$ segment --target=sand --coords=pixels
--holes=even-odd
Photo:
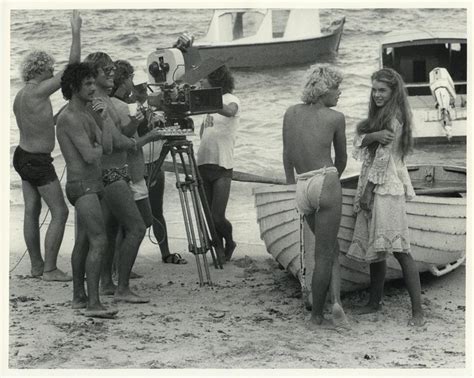
[[[10,275],[9,302],[9,343],[8,360],[10,369],[60,369],[119,368],[123,369],[256,368],[385,368],[406,369],[445,368],[466,369],[465,326],[466,297],[465,285],[466,267],[462,266],[445,277],[422,276],[423,305],[428,323],[422,328],[407,327],[410,310],[408,294],[400,280],[387,284],[383,310],[380,314],[354,315],[354,307],[367,299],[367,291],[343,294],[343,303],[352,326],[349,332],[327,330],[309,331],[306,324],[310,314],[303,306],[299,284],[290,274],[282,270],[267,252],[259,236],[250,184],[234,182],[227,215],[234,225],[237,247],[232,260],[221,270],[210,267],[213,285],[200,287],[194,257],[186,251],[187,245],[182,225],[181,215],[171,177],[167,176],[165,213],[168,221],[171,248],[188,259],[188,265],[163,264],[156,246],[146,236],[133,269],[144,277],[130,282],[136,291],[151,298],[148,304],[113,304],[111,297],[102,297],[104,304],[117,307],[119,313],[114,320],[87,319],[80,310],[71,310],[72,283],[51,283],[29,277],[29,260],[27,255]],[[10,270],[14,267],[25,250],[22,234],[22,206],[12,206],[10,217]],[[73,215],[71,211],[57,266],[70,272],[70,256],[74,238]]]

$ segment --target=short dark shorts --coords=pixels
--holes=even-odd
[[[97,194],[100,200],[103,195],[104,187],[101,181],[97,180],[79,180],[75,181],[67,182],[65,187],[66,195],[70,203],[74,206],[78,199],[85,195]]]
[[[129,167],[126,166],[119,168],[112,168],[104,169],[102,172],[102,178],[104,187],[105,187],[115,182],[120,180],[124,180],[127,183],[131,181],[131,179],[128,173],[128,168]]]
[[[198,166],[199,172],[203,181],[211,183],[221,178],[228,178],[232,179],[233,173],[233,169],[227,169],[218,165],[214,164],[206,164]]]
[[[26,181],[36,187],[44,186],[58,179],[56,172],[52,163],[53,159],[49,153],[31,153],[23,150],[19,145],[14,152],[13,161],[13,166],[20,176],[22,180]]]

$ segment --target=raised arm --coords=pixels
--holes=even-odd
[[[74,10],[71,19],[72,41],[69,59],[69,63],[80,62],[81,47],[80,46],[81,43],[80,38],[80,32],[82,21],[78,10]],[[50,96],[60,88],[61,78],[64,71],[65,70],[61,70],[52,77],[48,79],[41,81],[37,87],[37,93],[39,96],[48,97]]]
[[[80,32],[82,24],[82,20],[80,14],[78,10],[73,10],[71,21],[72,41],[69,58],[69,63],[79,63],[81,56],[81,43]]]
[[[333,140],[335,153],[335,166],[338,171],[339,177],[340,177],[345,169],[347,162],[347,152],[345,126],[345,117],[341,114],[339,119],[337,121],[336,131],[335,131]]]
[[[288,143],[289,145],[289,139],[288,130],[289,126],[290,128],[289,121],[288,110],[285,114],[283,124],[283,162],[286,180],[287,184],[293,184],[296,182],[295,178],[294,165],[290,157],[290,153]]]

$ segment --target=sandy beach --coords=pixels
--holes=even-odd
[[[210,268],[214,285],[200,287],[194,257],[185,251],[187,247],[177,193],[173,188],[172,177],[167,174],[165,214],[168,222],[171,249],[185,256],[190,263],[183,265],[163,264],[156,246],[146,236],[133,269],[144,277],[132,281],[132,285],[138,292],[151,298],[150,304],[114,304],[111,297],[102,297],[107,306],[116,306],[119,312],[115,320],[88,319],[79,310],[71,310],[72,283],[51,283],[29,277],[29,260],[27,255],[10,275],[9,302],[9,349],[8,360],[10,369],[86,369],[119,368],[123,369],[256,368],[377,368],[414,369],[439,368],[466,369],[465,328],[466,294],[465,296],[465,266],[444,277],[422,276],[422,295],[427,324],[420,329],[407,327],[410,309],[409,298],[401,281],[387,284],[383,310],[380,314],[354,315],[353,308],[367,299],[367,291],[343,294],[343,303],[353,328],[348,333],[330,330],[308,331],[306,324],[310,314],[303,306],[299,282],[288,273],[279,269],[278,265],[266,251],[258,233],[251,187],[256,185],[234,182],[228,210],[228,217],[234,225],[237,248],[232,261],[221,270]],[[12,206],[10,217],[10,270],[14,267],[25,250],[22,234],[22,206]],[[57,265],[70,272],[70,255],[74,241],[73,210],[71,214]]]

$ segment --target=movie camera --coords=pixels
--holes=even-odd
[[[225,255],[221,238],[217,234],[196,161],[192,142],[185,137],[194,134],[194,124],[190,116],[208,113],[214,113],[222,109],[222,88],[198,88],[195,84],[226,63],[215,59],[207,59],[202,63],[197,49],[190,46],[192,42],[181,36],[174,48],[156,50],[149,55],[147,61],[148,80],[144,87],[135,89],[147,95],[148,109],[139,109],[147,115],[148,130],[159,128],[159,134],[165,141],[161,149],[159,158],[147,167],[149,182],[154,182],[167,155],[171,155],[174,172],[182,210],[189,250],[195,257],[200,283],[212,285],[206,254],[209,250],[216,268],[222,268]]]
[[[158,49],[150,54],[147,59],[148,77],[147,85],[150,91],[148,95],[148,104],[155,112],[161,112],[161,117],[154,117],[160,121],[154,123],[152,118],[152,126],[162,128],[162,135],[167,137],[193,135],[194,131],[194,123],[190,116],[209,113],[214,113],[222,109],[222,88],[199,88],[194,84],[225,63],[212,59],[201,62],[198,50],[192,47],[180,48]]]

